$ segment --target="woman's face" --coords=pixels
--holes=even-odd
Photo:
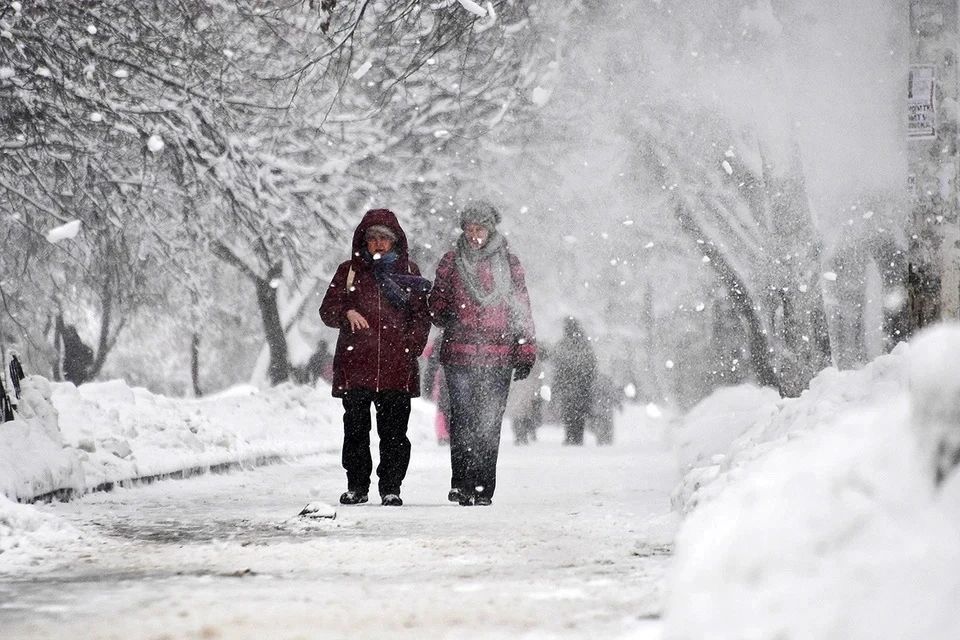
[[[485,226],[474,223],[469,223],[464,226],[464,232],[470,245],[476,248],[482,248],[487,242],[489,238],[489,231]]]
[[[368,235],[366,239],[367,249],[370,254],[373,255],[388,253],[393,247],[393,241],[387,236],[375,232]]]

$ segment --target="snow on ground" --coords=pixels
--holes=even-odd
[[[494,506],[464,508],[445,500],[449,479],[448,449],[427,442],[415,447],[400,509],[371,504],[338,508],[336,520],[302,521],[294,515],[313,497],[336,498],[345,483],[336,453],[247,471],[154,483],[149,486],[92,494],[71,503],[38,506],[87,531],[99,531],[102,542],[63,550],[56,561],[19,571],[20,580],[0,579],[0,629],[19,640],[69,637],[75,640],[157,640],[161,638],[282,639],[443,638],[555,640],[585,638],[654,638],[675,521],[668,517],[670,487],[676,480],[669,455],[623,442],[611,447],[563,448],[559,429],[551,426],[532,446],[518,447],[505,438]]]
[[[864,640],[918,638],[949,640],[960,637],[960,619],[955,608],[960,598],[960,482],[955,475],[939,490],[935,489],[931,437],[955,443],[960,422],[956,352],[960,347],[960,327],[930,331],[857,371],[825,370],[798,399],[768,401],[758,394],[755,411],[746,411],[742,403],[727,408],[723,392],[707,399],[691,416],[705,416],[706,434],[716,414],[744,418],[725,432],[742,434],[723,452],[711,449],[717,437],[705,437],[704,452],[674,492],[674,507],[689,514],[677,537],[664,618],[664,639],[823,638]],[[696,434],[699,424],[689,421],[678,431]],[[926,406],[934,401],[941,406],[932,412]]]
[[[934,329],[855,371],[824,370],[799,399],[782,399],[750,386],[719,391],[664,431],[666,421],[651,421],[639,406],[630,406],[618,420],[619,453],[640,458],[644,446],[668,439],[676,448],[676,463],[685,474],[672,491],[673,509],[685,518],[675,540],[674,559],[663,592],[663,618],[655,633],[665,640],[710,638],[953,639],[960,637],[960,619],[953,610],[960,597],[960,480],[954,472],[938,487],[935,469],[948,470],[960,447],[960,373],[956,369],[960,327]],[[176,400],[158,397],[114,383],[83,386],[51,385],[40,379],[21,402],[24,419],[1,429],[0,486],[8,496],[27,497],[67,486],[81,492],[102,483],[176,470],[321,452],[332,457],[340,447],[340,407],[327,390],[284,387],[263,393],[243,388],[208,400]],[[0,572],[23,573],[57,545],[96,545],[95,535],[31,508],[0,499]],[[508,532],[512,524],[532,517],[533,532],[508,550],[519,559],[532,546],[549,510],[519,494],[507,494],[495,525],[484,521],[478,532]],[[631,532],[639,553],[670,530],[668,517],[648,512],[637,517],[643,525]],[[415,446],[432,446],[432,407],[418,399],[410,427]],[[548,501],[576,495],[571,510],[583,511],[589,503],[577,479],[565,476]],[[563,565],[571,549],[564,543],[541,559],[543,568]],[[583,585],[558,583],[543,592],[548,599],[576,595]],[[463,538],[464,559],[482,563],[469,550],[491,553],[480,539]],[[447,517],[426,519],[429,509],[414,518],[442,533]],[[454,591],[477,587],[472,581],[443,573]],[[545,470],[565,463],[539,445]],[[380,539],[384,552],[414,553],[413,549]],[[670,479],[667,470],[636,477],[653,484]],[[61,414],[57,425],[43,406],[47,396]],[[402,563],[383,566],[384,571],[414,572]],[[420,577],[428,580],[446,565],[437,564]],[[434,454],[434,484],[444,475]],[[548,530],[562,536],[579,534],[564,527]],[[420,496],[424,507],[443,498]],[[331,477],[342,483],[333,457]],[[663,525],[657,537],[649,532],[656,523]],[[323,491],[333,499],[338,489],[331,486]],[[634,588],[651,588],[628,580]]]
[[[0,554],[0,637],[148,640],[163,638],[397,638],[572,639],[584,637],[656,638],[663,582],[677,520],[669,510],[669,493],[677,478],[671,455],[663,449],[661,424],[626,422],[644,414],[632,407],[620,417],[615,446],[598,448],[589,434],[583,448],[563,447],[557,425],[541,427],[536,443],[515,447],[509,427],[504,432],[497,494],[492,507],[464,507],[448,502],[449,448],[436,444],[429,407],[419,403],[411,424],[415,452],[402,493],[405,503],[401,509],[372,504],[337,508],[336,520],[301,520],[295,515],[309,501],[335,502],[345,483],[337,448],[280,464],[91,493],[67,503],[13,507],[34,511],[83,533],[77,540],[62,534],[55,548],[21,535],[22,549]],[[339,414],[339,402],[322,398],[328,389],[315,392]]]
[[[23,382],[17,420],[0,425],[0,570],[36,560],[58,544],[57,535],[66,544],[76,540],[77,532],[67,527],[59,527],[27,506],[16,505],[16,500],[25,501],[51,494],[76,496],[114,484],[131,484],[169,475],[193,475],[231,466],[250,468],[260,463],[340,450],[342,429],[341,404],[330,396],[329,386],[321,381],[316,388],[288,385],[262,392],[248,386],[235,387],[222,393],[198,399],[177,399],[162,397],[118,381],[85,384],[78,388],[69,383],[52,383],[39,376],[28,376]],[[435,410],[425,401],[415,399],[413,409],[411,440],[418,443],[433,439],[428,426]],[[23,552],[30,557],[13,560]]]
[[[54,516],[42,513],[33,507],[16,503],[4,496],[0,495],[0,566],[5,572],[28,565],[36,565],[55,555],[64,547],[82,541],[82,534],[72,526]]]

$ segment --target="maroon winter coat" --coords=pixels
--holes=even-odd
[[[375,209],[367,212],[355,231],[352,244],[352,258],[339,266],[322,301],[319,311],[323,323],[339,330],[333,365],[332,396],[341,397],[348,391],[358,389],[403,391],[415,397],[420,395],[420,383],[417,359],[426,345],[430,324],[425,293],[411,292],[409,308],[404,309],[393,306],[382,291],[373,271],[373,261],[367,258],[365,232],[372,225],[383,225],[392,229],[398,238],[392,249],[399,255],[396,263],[397,273],[420,275],[417,265],[409,260],[407,239],[394,213],[386,209]],[[369,328],[353,332],[346,314],[352,308],[367,320]],[[351,286],[347,282],[352,268],[353,273]]]
[[[471,296],[457,270],[454,251],[449,251],[441,258],[429,302],[432,321],[444,329],[440,357],[442,363],[446,365],[507,367],[533,366],[536,356],[535,330],[522,266],[514,254],[508,252],[514,309],[512,314],[506,303],[482,307]],[[493,279],[489,261],[479,262],[478,269],[481,283],[492,291]]]

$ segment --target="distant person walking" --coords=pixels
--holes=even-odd
[[[331,383],[333,376],[333,359],[329,352],[329,345],[327,340],[320,339],[316,349],[309,359],[305,368],[304,375],[305,382],[314,385],[320,378]]]
[[[537,351],[537,360],[528,377],[524,380],[515,383],[510,393],[506,411],[511,420],[514,437],[514,445],[526,445],[537,440],[537,430],[543,423],[543,416],[544,400],[541,394],[543,385],[546,384],[544,366],[546,360],[545,351],[541,343]]]
[[[324,324],[339,329],[333,365],[332,396],[342,398],[344,431],[342,463],[347,475],[347,491],[340,496],[340,504],[367,503],[372,469],[370,446],[371,404],[375,406],[380,458],[377,473],[382,505],[401,506],[400,490],[410,461],[411,446],[407,433],[412,398],[420,395],[418,359],[429,336],[430,324],[426,298],[429,282],[420,277],[417,265],[409,259],[407,239],[394,213],[386,209],[375,209],[367,212],[354,232],[350,259],[339,266],[322,301],[319,313]]]
[[[563,336],[554,349],[552,355],[554,366],[554,380],[552,388],[552,400],[558,404],[560,417],[563,423],[565,432],[564,445],[583,445],[585,423],[591,412],[592,395],[596,373],[596,357],[579,321],[571,316],[564,320]]]
[[[528,376],[536,358],[535,330],[523,270],[518,258],[508,250],[507,242],[495,226],[502,220],[499,212],[490,202],[478,201],[467,206],[460,215],[461,234],[454,248],[443,256],[437,268],[436,278],[429,302],[432,321],[444,330],[439,352],[450,400],[451,488],[447,498],[462,505],[490,505],[496,488],[496,471],[503,418],[511,380],[522,380]]]
[[[598,445],[612,445],[614,440],[614,423],[615,414],[623,408],[624,393],[609,375],[598,371],[594,382],[591,406],[591,421]]]

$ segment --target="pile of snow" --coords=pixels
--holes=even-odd
[[[339,450],[342,439],[342,406],[323,381],[317,387],[285,385],[262,391],[250,386],[239,386],[216,395],[197,399],[177,399],[156,395],[142,388],[132,388],[122,381],[84,384],[78,388],[69,383],[52,383],[39,376],[30,376],[23,381],[17,420],[0,425],[0,494],[22,502],[55,493],[76,495],[115,484],[182,473],[200,473],[215,468],[255,464]],[[425,401],[414,400],[412,425],[431,424],[434,407]],[[413,442],[433,440],[434,435],[424,428],[422,433],[412,428],[410,435]]]
[[[22,505],[0,495],[0,558],[4,572],[16,569],[18,565],[38,563],[49,557],[56,557],[68,543],[80,542],[83,538],[78,530],[54,516],[45,514],[30,506]]]
[[[214,396],[197,399],[178,399],[159,396],[119,381],[86,384],[76,388],[72,383],[52,383],[40,376],[28,376],[23,382],[16,420],[0,424],[0,554],[4,569],[43,558],[46,553],[80,539],[80,534],[67,524],[28,505],[16,504],[47,496],[61,499],[117,484],[181,473],[198,474],[217,467],[250,466],[266,462],[340,450],[342,440],[342,403],[330,395],[330,386],[321,381],[316,387],[285,385],[262,391],[250,386],[239,386]],[[432,428],[435,406],[417,398],[413,402],[409,436],[414,444],[436,442]]]
[[[51,401],[51,384],[40,376],[30,376],[22,381],[16,420],[0,424],[0,494],[16,499],[28,499],[64,488],[72,488],[82,492],[87,488],[78,453],[66,447],[58,425],[57,412]]]
[[[78,452],[90,488],[133,479],[167,475],[183,471],[291,457],[337,449],[341,438],[341,417],[334,411],[340,403],[310,387],[286,385],[262,392],[251,386],[236,387],[218,395],[196,399],[177,399],[156,395],[142,388],[132,388],[122,381],[84,384],[78,388],[70,384],[54,385],[53,401],[60,414],[59,426],[66,444]]]
[[[935,478],[939,481],[960,461],[960,376],[956,370],[960,361],[960,328],[953,326],[940,326],[926,332],[915,341],[910,359],[910,393],[912,400],[912,423],[920,442],[924,458],[934,469]]]
[[[960,349],[960,327],[940,327],[855,372],[824,371],[800,398],[759,404],[757,414],[772,413],[749,425],[726,454],[718,454],[689,473],[674,495],[677,510],[689,512],[676,541],[674,565],[668,584],[663,634],[665,639],[807,638],[890,640],[913,637],[945,640],[960,637],[960,620],[954,608],[960,596],[960,474],[952,473],[941,487],[935,487],[932,455],[960,429],[957,358],[948,356]],[[936,398],[940,405],[934,412],[926,406]]]
[[[718,390],[691,410],[675,429],[672,438],[681,468],[686,474],[672,495],[673,509],[687,514],[702,502],[713,498],[740,473],[742,467],[771,450],[784,446],[791,438],[831,421],[841,413],[872,407],[906,391],[908,383],[907,359],[908,345],[902,342],[892,353],[878,358],[858,371],[845,371],[829,368],[821,372],[798,399],[781,399],[775,392],[750,386]]]
[[[780,396],[775,390],[747,384],[734,387],[725,387],[717,390],[690,410],[673,429],[670,436],[680,469],[684,473],[711,462],[715,456],[726,454],[735,440],[744,434],[751,425],[773,417],[779,407]]]

